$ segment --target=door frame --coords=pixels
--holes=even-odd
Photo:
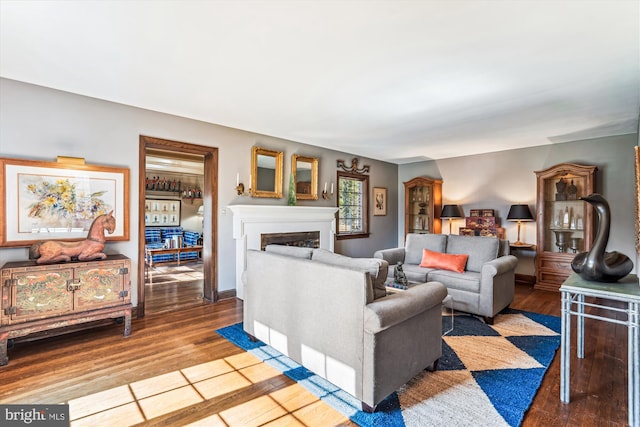
[[[144,275],[145,265],[144,249],[145,245],[145,222],[144,218],[146,193],[146,155],[147,149],[159,149],[181,153],[204,155],[204,173],[203,198],[204,213],[203,222],[203,248],[202,252],[203,266],[203,292],[204,300],[211,303],[219,300],[217,277],[218,277],[217,262],[217,215],[213,214],[217,212],[218,176],[218,148],[140,135],[139,140],[139,203],[138,210],[139,214],[138,223],[138,290],[137,318],[145,317],[145,279]]]

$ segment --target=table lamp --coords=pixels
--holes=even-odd
[[[520,241],[520,234],[521,222],[525,221],[530,222],[534,220],[528,205],[524,204],[515,204],[511,206],[507,218],[508,221],[517,221],[517,231],[518,229],[517,241],[512,245],[517,246],[524,246],[528,244]]]
[[[458,205],[444,205],[442,212],[440,216],[441,219],[449,219],[449,234],[451,234],[452,228],[452,219],[457,218],[462,218],[462,215]]]

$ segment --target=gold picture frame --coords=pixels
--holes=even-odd
[[[105,236],[108,241],[129,241],[129,169],[85,164],[80,162],[52,162],[5,158],[0,158],[0,213],[4,214],[0,220],[0,247],[12,247],[29,246],[36,242],[44,240],[78,240],[86,237],[89,228],[95,217],[113,210],[113,215],[116,219],[116,227],[113,233]]]

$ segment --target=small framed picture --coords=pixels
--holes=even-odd
[[[383,216],[387,215],[387,188],[373,187],[373,199],[374,205],[373,216]]]

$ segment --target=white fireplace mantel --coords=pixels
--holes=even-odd
[[[288,206],[260,205],[231,205],[227,207],[233,212],[233,237],[236,241],[236,294],[238,298],[243,299],[243,290],[242,275],[246,268],[246,254],[248,249],[260,249],[261,235],[267,233],[278,233],[316,231],[320,232],[320,248],[333,251],[336,225],[335,219],[336,207]]]

